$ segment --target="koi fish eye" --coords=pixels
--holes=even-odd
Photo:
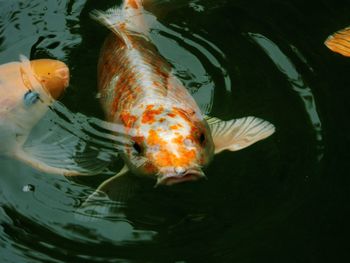
[[[140,144],[136,142],[134,142],[132,146],[135,151],[139,154],[143,153],[142,152],[142,148]]]
[[[27,108],[28,107],[36,103],[40,98],[40,97],[39,93],[31,91],[30,89],[29,91],[27,91],[24,95],[24,104]]]
[[[202,146],[205,142],[206,140],[206,138],[204,133],[201,133],[199,137],[199,142]]]

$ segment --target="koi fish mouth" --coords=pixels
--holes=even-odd
[[[195,181],[206,177],[203,171],[199,169],[190,169],[185,172],[181,174],[170,174],[160,175],[157,180],[155,187],[159,185],[165,185],[170,186],[179,183],[191,181]]]

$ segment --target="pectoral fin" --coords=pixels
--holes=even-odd
[[[98,187],[96,191],[100,191],[104,192],[108,195],[110,196],[113,195],[113,192],[120,192],[118,191],[114,191],[117,190],[120,188],[120,182],[124,180],[121,177],[128,173],[129,171],[129,169],[125,164],[122,169],[114,176],[110,178],[105,181]],[[118,199],[116,198],[111,198],[114,199]]]
[[[208,117],[206,118],[210,128],[215,147],[215,154],[216,154],[224,150],[236,151],[247,147],[256,142],[266,138],[275,132],[275,127],[270,123],[261,119],[254,117],[246,117],[238,119],[234,119],[229,121],[224,121],[217,118]]]
[[[67,176],[78,175],[92,175],[105,172],[107,167],[118,155],[114,146],[114,141],[108,140],[109,134],[93,130],[89,125],[87,117],[72,113],[62,105],[60,115],[58,115],[54,110],[50,109],[42,119],[30,131],[29,135],[17,136],[16,138],[18,147],[14,153],[16,158],[43,172],[59,174]],[[112,147],[107,148],[108,144]]]
[[[15,153],[15,157],[19,160],[36,169],[43,172],[53,174],[67,175],[68,176],[77,175],[81,174],[79,172],[70,170],[71,169],[66,169],[49,165],[43,160],[38,159],[36,156],[32,156],[31,154],[24,151],[18,151]]]
[[[130,176],[125,175],[129,172],[129,170],[126,165],[125,165],[119,173],[105,181],[92,193],[76,211],[76,218],[82,221],[93,221],[98,218],[110,217],[113,212],[113,208],[116,208],[118,214],[118,208],[123,207],[123,204],[129,200],[129,199],[134,193],[138,186],[136,179]]]
[[[15,153],[16,158],[38,170],[47,173],[58,174],[66,176],[85,175],[91,175],[101,173],[106,169],[108,162],[99,159],[97,150],[94,152],[78,153],[73,149],[63,147],[63,140],[55,142],[54,144],[43,144],[27,146],[17,150]],[[80,145],[74,145],[78,147]]]
[[[47,123],[42,127],[38,127],[34,128],[29,136],[25,141],[24,144],[17,149],[14,154],[16,158],[37,169],[46,173],[53,173],[67,176],[82,175],[92,175],[104,172],[111,161],[114,157],[112,153],[91,145],[86,141],[75,135],[54,124],[47,127]]]

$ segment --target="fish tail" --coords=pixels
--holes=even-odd
[[[144,18],[145,12],[143,8],[143,0],[125,0],[121,7],[113,7],[105,11],[94,10],[89,14],[92,18],[108,28],[118,36],[125,44],[129,46],[129,41],[126,33],[135,33],[147,35],[149,30],[147,23]]]
[[[344,56],[350,57],[350,26],[346,28],[341,30],[331,35],[326,39],[325,44],[329,49]]]
[[[124,0],[123,7],[125,9],[130,8],[135,10],[140,9],[143,7],[143,1],[141,0]]]

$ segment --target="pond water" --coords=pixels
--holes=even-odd
[[[193,95],[204,112],[223,119],[237,118],[250,115],[268,120],[276,126],[276,133],[269,138],[239,152],[225,152],[217,155],[206,171],[208,180],[169,187],[153,188],[153,182],[141,181],[142,186],[127,203],[123,203],[108,216],[91,220],[81,220],[74,215],[77,208],[109,174],[73,179],[39,172],[13,159],[0,157],[0,262],[207,262],[338,262],[345,257],[348,244],[345,240],[348,210],[349,165],[345,161],[348,154],[345,146],[350,140],[347,121],[350,80],[350,60],[328,50],[323,43],[328,35],[350,24],[350,3],[346,1],[301,1],[179,0],[155,0],[151,10],[158,18],[157,28],[152,33],[152,39],[163,56],[174,66],[176,73]],[[48,57],[64,61],[71,68],[71,83],[61,102],[72,111],[103,119],[96,87],[96,67],[100,48],[108,31],[89,18],[89,12],[94,9],[106,9],[114,5],[116,1],[58,0],[9,1],[0,0],[0,64],[17,60],[21,53],[32,59]],[[122,161],[116,161],[115,166],[121,167]]]

